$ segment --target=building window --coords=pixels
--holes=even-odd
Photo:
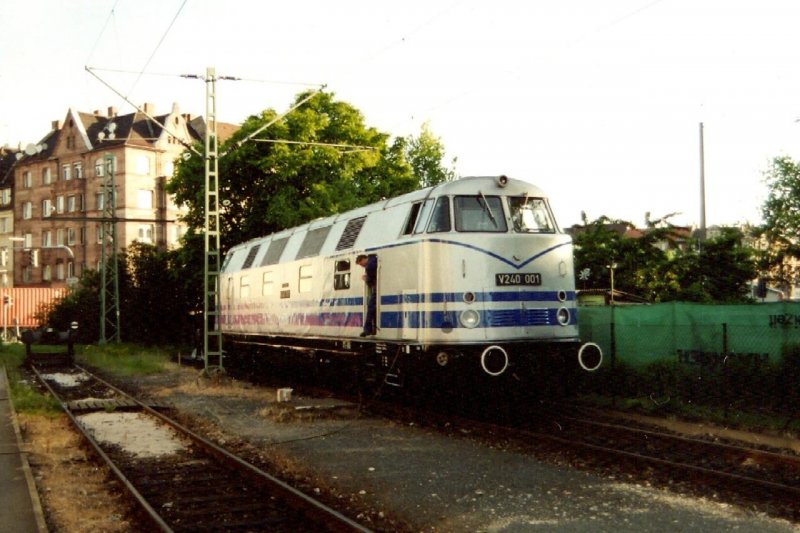
[[[86,228],[84,227],[80,227],[79,232],[79,244],[83,245],[86,244]]]
[[[4,234],[10,232],[10,223],[12,219],[9,217],[0,217],[0,233]]]
[[[52,202],[49,198],[42,200],[42,217],[50,217],[53,211],[52,206]]]
[[[67,244],[70,245],[74,245],[76,242],[76,232],[74,228],[67,228]]]
[[[51,265],[47,264],[43,266],[42,275],[43,281],[50,281],[52,276],[52,274],[51,269],[52,271]]]
[[[100,158],[95,160],[95,176],[98,177],[103,177],[104,173],[104,158]]]
[[[67,197],[67,211],[70,212],[75,212],[76,210],[76,199],[75,195],[71,195]]]
[[[70,165],[67,164],[62,166],[62,179],[66,181],[71,180],[71,169]]]
[[[32,233],[27,233],[22,237],[24,238],[23,247],[26,248],[32,248],[33,244],[32,237]]]
[[[56,209],[57,213],[63,213],[65,208],[65,200],[64,196],[57,196],[56,199]]]
[[[153,243],[153,225],[140,225],[138,231],[138,241],[146,243]]]
[[[139,155],[136,160],[136,173],[140,175],[149,175],[150,171],[150,158],[146,155]]]
[[[100,193],[96,193],[96,209],[98,210],[102,210],[104,209],[105,199],[105,194],[102,192],[98,192]]]
[[[153,209],[153,191],[149,190],[137,190],[137,207],[141,209]]]
[[[28,201],[29,202],[24,202],[22,205],[22,218],[26,220],[31,219],[32,217],[32,202]]]
[[[64,228],[60,228],[56,230],[56,245],[59,246],[63,246],[64,244]]]
[[[63,262],[60,261],[56,263],[56,278],[59,280],[64,280],[65,278],[65,266]]]
[[[7,188],[0,190],[0,204],[4,205],[9,205],[11,202],[11,190],[10,188]]]
[[[46,248],[52,246],[52,232],[49,230],[42,232],[42,247]]]
[[[78,207],[81,212],[83,212],[86,210],[85,199],[85,195],[81,193],[81,194],[78,195]]]
[[[24,171],[22,174],[22,187],[25,188],[31,188],[32,186],[32,182],[31,175],[30,171]]]
[[[29,283],[32,281],[32,277],[33,267],[30,265],[26,265],[23,269],[23,282]]]
[[[74,262],[69,261],[71,262],[67,262],[66,267],[67,265],[67,278],[69,278],[74,277],[75,273],[75,271]]]
[[[103,243],[103,227],[100,223],[96,228],[96,241],[99,245]]]
[[[46,167],[42,169],[42,184],[45,185],[51,184],[52,179],[50,167]]]
[[[81,162],[77,162],[73,164],[73,166],[74,174],[76,179],[82,179],[83,177],[82,168],[82,164]]]

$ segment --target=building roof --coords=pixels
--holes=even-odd
[[[13,185],[13,168],[17,160],[17,154],[20,151],[6,147],[0,147],[0,188],[5,188]]]
[[[179,114],[177,104],[173,105],[171,113],[154,115],[152,104],[145,104],[142,109],[128,114],[118,115],[115,108],[109,106],[107,116],[97,111],[91,113],[68,110],[65,122],[73,121],[73,125],[79,132],[86,150],[90,151],[124,145],[143,146],[154,146],[163,136],[169,117],[178,114],[186,121],[186,129],[190,142],[203,140],[205,133],[205,121],[203,117],[193,117],[188,114]],[[64,131],[61,121],[54,121],[52,130],[36,144],[25,148],[23,160],[27,163],[50,158]],[[223,142],[239,129],[237,125],[224,123],[217,123],[218,137]],[[185,136],[177,131],[167,131],[179,138]]]

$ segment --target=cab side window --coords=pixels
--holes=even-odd
[[[439,232],[448,232],[451,230],[450,209],[450,201],[449,197],[439,197],[436,202],[427,231],[430,233]]]

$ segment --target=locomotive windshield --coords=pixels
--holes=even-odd
[[[507,197],[512,222],[516,232],[531,233],[555,233],[555,225],[550,215],[544,200],[539,198],[530,198],[526,196],[522,197]]]
[[[486,196],[481,193],[476,196],[458,196],[454,198],[454,213],[456,230],[462,232],[507,232],[507,227],[501,200],[496,196]]]

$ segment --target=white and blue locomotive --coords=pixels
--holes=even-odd
[[[239,244],[227,252],[220,277],[220,326],[227,351],[281,348],[316,353],[321,351],[356,358],[377,357],[385,366],[411,368],[411,363],[444,368],[457,360],[494,377],[512,367],[521,369],[540,358],[556,359],[590,371],[599,368],[603,358],[598,345],[579,341],[571,238],[559,230],[543,192],[531,184],[501,176],[461,178]],[[364,338],[367,299],[363,268],[356,263],[357,255],[377,256],[377,280],[375,295],[376,332]]]

